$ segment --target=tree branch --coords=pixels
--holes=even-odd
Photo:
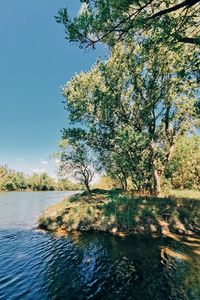
[[[179,37],[176,39],[180,42],[187,43],[191,44],[200,45],[200,36],[196,38],[183,37]]]
[[[161,16],[177,10],[181,8],[190,7],[191,7],[200,2],[200,0],[186,0],[176,5],[166,9],[160,11],[151,16],[150,19],[154,19],[158,17],[162,17]]]

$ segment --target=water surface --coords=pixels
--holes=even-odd
[[[38,232],[35,228],[38,215],[47,207],[68,194],[68,192],[48,192],[18,193],[0,193],[0,300],[24,299],[37,300],[53,299],[57,300],[68,299],[100,299],[104,300],[133,299],[143,300],[156,299],[200,299],[200,260],[198,255],[194,252],[198,239],[188,245],[167,239],[134,236],[125,238],[118,237],[107,234],[88,233],[59,238],[48,233]],[[173,253],[184,254],[189,260],[184,260],[167,255],[163,256],[163,249],[170,249]]]

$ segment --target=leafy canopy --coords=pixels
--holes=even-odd
[[[129,43],[125,46],[121,44],[114,47],[111,57],[105,62],[99,62],[88,72],[82,72],[76,76],[62,88],[62,93],[66,97],[69,114],[72,123],[83,123],[83,129],[67,129],[67,135],[82,140],[99,153],[105,168],[112,170],[114,165],[121,174],[125,173],[132,178],[134,185],[139,188],[144,185],[146,179],[152,182],[153,172],[155,170],[161,174],[170,158],[174,145],[175,139],[197,126],[198,120],[195,109],[197,86],[196,80],[186,69],[191,53],[186,51],[179,55],[162,46],[149,49],[148,54],[140,44]]]
[[[87,46],[93,46],[100,41],[112,46],[117,42],[128,38],[132,40],[137,39],[149,32],[154,33],[154,39],[158,42],[168,43],[172,45],[175,43],[189,43],[195,45],[200,45],[199,22],[199,18],[200,0],[122,0],[83,0],[78,14],[75,18],[70,18],[67,8],[61,9],[56,18],[57,22],[62,23],[65,27],[66,37],[69,41],[79,43],[80,47]]]

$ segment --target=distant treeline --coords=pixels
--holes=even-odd
[[[26,190],[39,191],[68,190],[78,190],[82,189],[82,186],[72,182],[69,180],[62,179],[58,181],[52,178],[46,173],[39,174],[35,173],[32,175],[26,175],[22,172],[18,172],[10,169],[6,166],[0,166],[0,191],[22,191]]]

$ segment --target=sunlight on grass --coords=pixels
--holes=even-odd
[[[198,190],[188,190],[184,189],[182,190],[172,190],[166,191],[162,194],[163,198],[165,196],[171,196],[177,198],[178,198],[195,199],[200,200],[200,191]]]
[[[163,197],[137,196],[132,193],[127,193],[117,190],[106,191],[100,190],[96,190],[91,193],[83,193],[64,200],[50,207],[40,218],[39,223],[41,227],[48,230],[55,231],[63,228],[68,231],[78,230],[83,231],[101,231],[114,233],[115,229],[116,233],[120,232],[128,234],[131,233],[142,233],[155,234],[167,236],[175,240],[179,241],[179,234],[191,235],[198,231],[198,227],[200,215],[200,205],[199,198],[192,198],[187,197],[189,191],[179,191],[186,197],[174,197],[176,196]],[[195,195],[197,197],[198,192],[194,192],[189,195]]]

